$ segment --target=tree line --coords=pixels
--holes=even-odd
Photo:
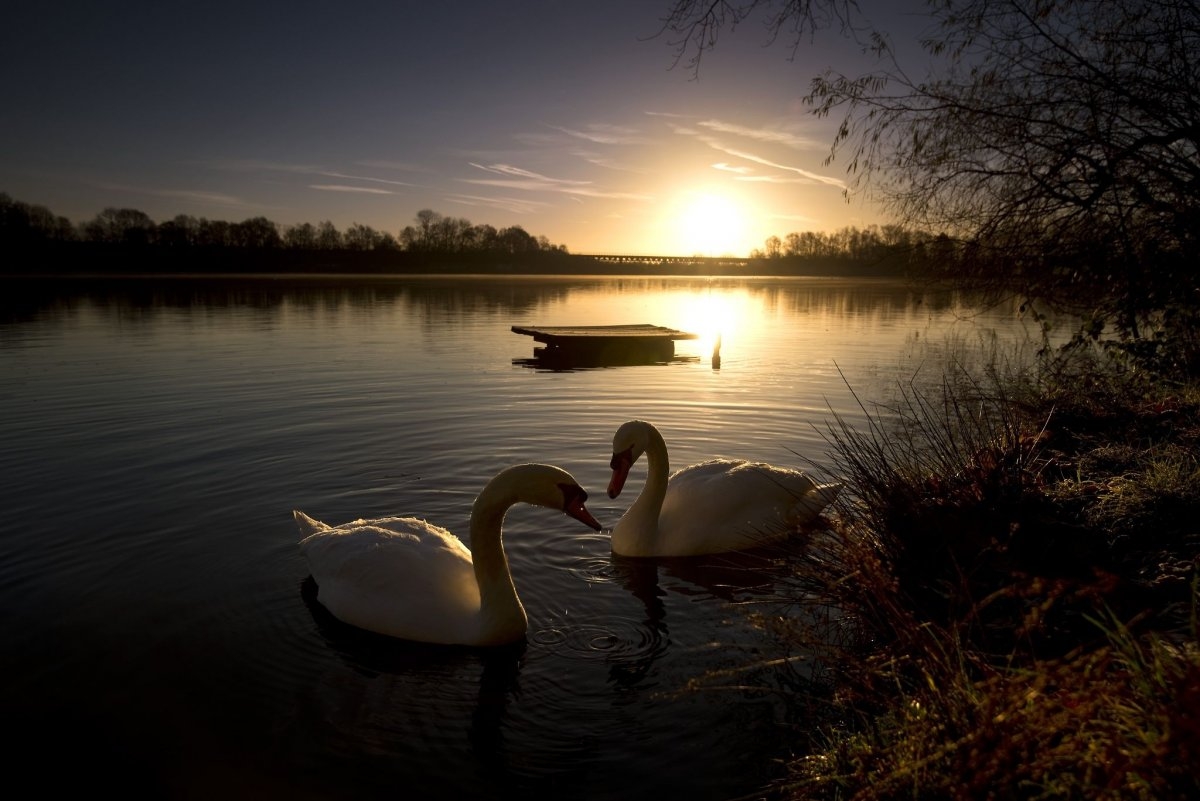
[[[518,225],[499,229],[425,209],[417,213],[414,224],[400,229],[398,237],[355,222],[342,232],[330,221],[282,226],[260,215],[237,223],[180,214],[159,224],[138,209],[107,207],[90,220],[77,225],[44,206],[24,203],[0,192],[0,242],[7,250],[52,243],[88,243],[137,248],[194,249],[224,248],[324,252],[447,254],[486,254],[512,256],[542,253],[568,253],[565,246],[552,244],[547,237],[531,235]]]
[[[891,224],[862,227],[849,226],[830,232],[791,232],[782,237],[775,235],[768,237],[762,249],[754,249],[749,256],[755,259],[806,259],[811,260],[834,259],[867,264],[888,262],[905,268],[908,273],[918,272],[932,261],[942,262],[961,258],[963,250],[960,245],[945,234],[935,234]]]
[[[108,207],[86,222],[77,225],[45,207],[19,202],[0,192],[0,247],[15,252],[38,246],[69,243],[123,253],[174,254],[200,254],[222,249],[273,257],[252,263],[256,269],[270,263],[292,264],[331,255],[359,266],[407,263],[458,260],[474,263],[508,257],[534,258],[562,263],[557,257],[570,255],[566,246],[551,243],[546,236],[533,236],[518,225],[499,229],[423,208],[396,236],[356,223],[341,231],[330,221],[282,226],[260,215],[237,223],[180,214],[159,224],[138,209]],[[795,232],[767,238],[763,248],[749,252],[749,260],[770,262],[779,271],[851,274],[897,274],[918,272],[927,260],[949,258],[955,251],[951,240],[891,225],[874,225],[864,228],[848,227],[832,232]],[[212,269],[194,261],[191,268]]]

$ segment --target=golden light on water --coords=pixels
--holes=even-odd
[[[749,305],[747,296],[742,293],[730,293],[717,290],[679,296],[675,308],[663,311],[669,319],[678,321],[675,327],[700,336],[694,343],[698,352],[706,355],[712,353],[719,336],[722,342],[739,339],[739,333],[752,326],[752,322],[748,319]]]

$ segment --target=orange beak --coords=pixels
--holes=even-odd
[[[597,532],[603,528],[584,505],[583,499],[579,499],[578,501],[568,504],[564,510],[566,514],[582,522]]]
[[[614,453],[611,460],[610,465],[613,472],[607,491],[609,497],[615,499],[620,494],[627,479],[633,463],[632,447],[620,453]]]

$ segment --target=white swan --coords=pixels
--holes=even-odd
[[[560,510],[598,531],[602,528],[585,506],[587,494],[569,473],[552,465],[524,464],[504,469],[488,482],[473,503],[470,521],[470,550],[451,532],[415,517],[390,517],[329,526],[294,510],[302,538],[299,544],[318,588],[317,600],[342,622],[385,635],[429,643],[481,646],[498,645],[522,639],[526,635],[527,616],[515,590],[502,542],[502,522],[509,507],[522,502]]]
[[[740,460],[713,460],[686,467],[669,476],[668,449],[659,431],[649,422],[634,420],[621,424],[613,438],[612,477],[607,491],[610,498],[618,497],[633,465],[645,452],[649,468],[643,490],[612,530],[611,550],[618,555],[638,557],[690,556],[748,549],[785,537],[795,529],[813,521],[843,488],[840,482],[819,484],[802,471]]]

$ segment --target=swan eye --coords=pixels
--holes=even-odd
[[[563,495],[564,501],[563,509],[565,511],[572,508],[576,508],[584,506],[588,497],[587,492],[577,485],[565,484],[558,484]]]
[[[610,470],[628,469],[632,464],[634,459],[632,452],[634,446],[630,446],[622,451],[614,453],[610,461]]]

